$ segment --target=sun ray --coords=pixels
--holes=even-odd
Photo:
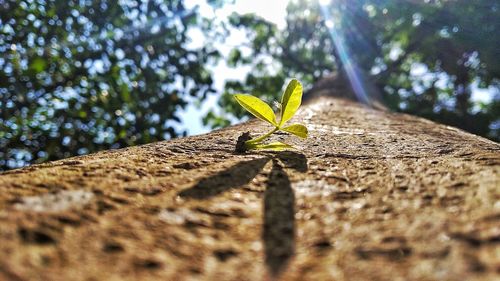
[[[371,104],[371,100],[369,94],[366,89],[364,79],[362,72],[353,59],[347,44],[345,36],[345,32],[342,28],[335,20],[339,19],[334,17],[336,13],[328,10],[330,1],[320,1],[320,7],[321,15],[323,18],[327,29],[337,52],[340,63],[341,63],[354,92],[358,100],[366,104]],[[353,29],[350,33],[356,34],[356,26],[353,24],[349,26]],[[323,2],[327,3],[325,6]],[[353,11],[350,12],[354,15]],[[365,41],[361,40],[359,41],[363,42]]]

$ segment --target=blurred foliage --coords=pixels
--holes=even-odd
[[[245,30],[251,46],[250,50],[239,47],[232,51],[228,63],[233,66],[250,65],[252,69],[244,81],[228,81],[219,103],[225,112],[241,118],[246,113],[229,100],[232,93],[250,93],[268,100],[276,99],[286,77],[298,77],[307,87],[331,72],[345,78],[345,57],[359,69],[359,75],[366,78],[368,88],[375,89],[382,94],[384,102],[390,109],[417,115],[461,128],[500,142],[500,52],[499,19],[500,0],[456,0],[452,1],[438,0],[415,1],[405,0],[335,0],[324,6],[320,6],[317,1],[292,0],[287,9],[286,30],[278,30],[276,26],[254,15],[232,15],[230,22],[234,27]],[[486,103],[472,99],[473,88],[489,88],[491,97]],[[212,114],[211,118],[207,117],[205,122],[215,127],[223,123],[220,116]],[[340,50],[334,43],[332,35],[337,37],[345,50]]]
[[[202,99],[213,90],[211,74],[205,66],[220,57],[213,45],[205,44],[201,47],[192,47],[188,32],[192,28],[211,30],[211,22],[199,15],[197,9],[187,10],[181,0],[155,1],[123,0],[117,1],[95,0],[6,0],[0,6],[0,170],[104,149],[121,147],[170,138],[184,133],[174,130],[175,123],[180,121],[175,112],[186,105],[186,97],[190,96]],[[212,4],[221,6],[222,1],[210,0]]]

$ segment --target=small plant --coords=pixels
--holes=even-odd
[[[235,94],[234,97],[239,104],[257,118],[270,123],[274,128],[269,132],[261,136],[252,139],[248,132],[241,135],[238,139],[236,146],[236,152],[244,152],[248,150],[257,149],[281,150],[294,147],[286,143],[278,142],[264,143],[262,142],[274,133],[278,131],[282,131],[290,133],[302,138],[307,138],[308,132],[307,128],[301,124],[292,124],[288,126],[284,126],[286,122],[292,118],[301,104],[303,88],[300,82],[296,79],[292,79],[287,86],[285,91],[282,96],[281,101],[278,106],[280,109],[280,119],[277,123],[276,116],[272,108],[266,103],[260,99],[251,95],[245,94]]]

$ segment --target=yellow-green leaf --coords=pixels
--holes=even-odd
[[[291,145],[280,142],[271,142],[273,143],[265,144],[259,144],[253,145],[254,150],[255,149],[268,150],[272,150],[279,151],[290,148],[294,148]]]
[[[281,112],[281,117],[279,125],[280,127],[287,121],[292,118],[301,104],[302,94],[303,89],[301,83],[296,79],[292,79],[289,83],[282,97],[281,106],[282,107]]]
[[[256,117],[273,125],[277,126],[275,113],[270,106],[263,101],[258,98],[251,95],[245,94],[235,94],[234,96],[237,102],[248,111]]]
[[[307,128],[303,125],[299,124],[292,124],[292,125],[282,128],[281,130],[291,133],[302,138],[307,138],[308,134],[308,132]]]

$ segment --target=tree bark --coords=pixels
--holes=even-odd
[[[460,130],[411,116],[370,109],[349,101],[320,96],[302,108],[293,120],[307,125],[311,136],[305,141],[282,134],[274,137],[297,146],[294,151],[233,153],[236,139],[242,132],[263,133],[269,129],[261,122],[254,120],[207,134],[98,153],[0,173],[0,280],[495,280],[500,272],[500,193],[500,145]]]

